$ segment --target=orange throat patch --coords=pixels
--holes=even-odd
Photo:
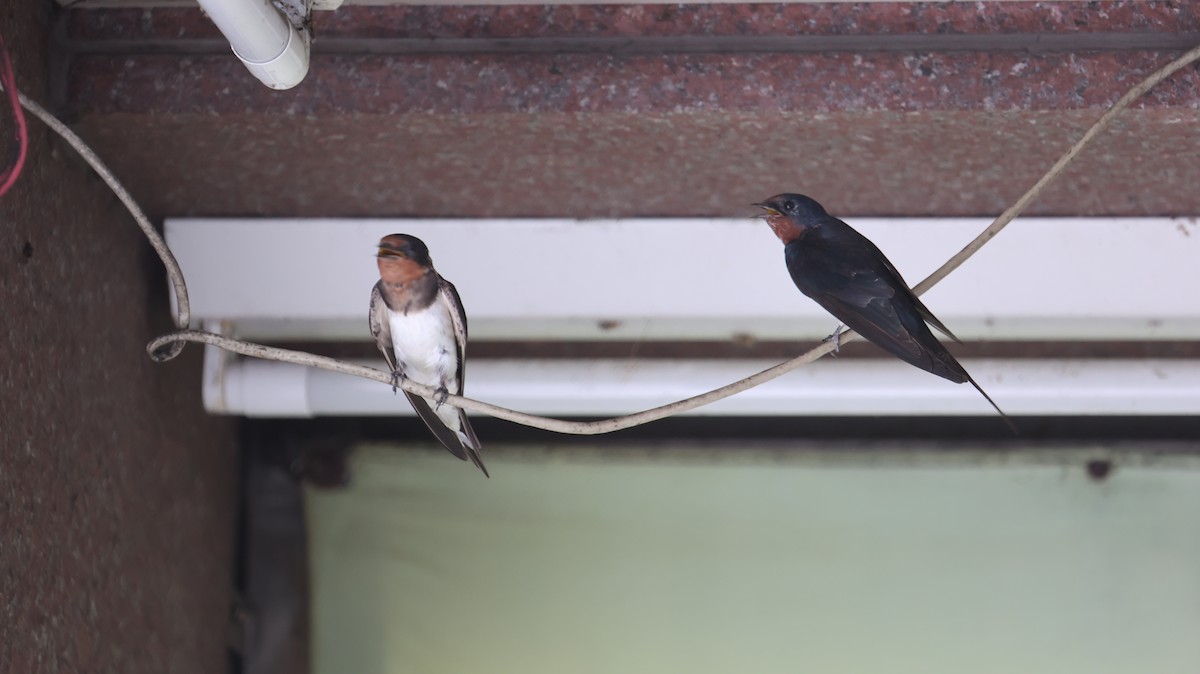
[[[381,256],[376,259],[381,279],[387,284],[397,286],[405,285],[425,275],[429,269],[407,258],[396,256]]]
[[[801,237],[807,230],[807,228],[797,224],[794,220],[782,215],[767,215],[766,221],[776,235],[785,245],[790,243]]]

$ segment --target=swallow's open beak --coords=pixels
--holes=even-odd
[[[380,246],[377,253],[377,257],[381,258],[388,257],[403,257],[401,253],[393,249]]]
[[[765,217],[782,215],[782,213],[767,204],[761,203],[755,203],[751,205],[762,209],[767,212],[759,214],[755,217],[760,217],[765,218]]]

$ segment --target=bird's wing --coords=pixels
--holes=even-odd
[[[908,291],[912,296],[913,302],[922,318],[945,336],[957,343],[961,344],[963,342],[958,338],[938,319],[931,312],[911,290]]]
[[[923,319],[944,335],[956,342],[962,343],[924,304],[903,278],[891,262],[881,252],[879,256],[889,274],[897,281],[898,285],[908,296]]]
[[[859,281],[863,285],[847,286],[840,290],[835,289],[812,295],[813,299],[847,326],[870,341],[896,356],[909,362],[924,360],[927,356],[925,349],[913,338],[912,332],[894,306],[891,294],[881,294],[871,297],[871,291],[863,289],[865,285],[876,286],[876,281]],[[881,293],[891,292],[886,286],[878,285]]]
[[[441,302],[446,309],[451,319],[457,351],[458,368],[457,375],[458,393],[462,394],[465,377],[465,361],[467,341],[467,318],[459,295],[454,285],[439,276],[439,289],[437,301]]]
[[[802,239],[788,245],[785,249],[788,270],[798,288],[848,326],[901,358],[921,357],[921,348],[911,338],[892,302],[898,291],[896,284],[881,261],[882,257],[871,243],[848,226],[832,230],[830,225],[824,225]]]
[[[785,249],[788,269],[797,287],[853,330],[891,354],[916,366],[954,381],[965,381],[956,362],[925,326],[926,313],[900,275],[874,244],[840,220],[831,219]]]
[[[465,382],[466,352],[468,333],[466,314],[460,296],[452,283],[439,276],[439,300],[446,307],[451,318],[457,350],[458,367],[457,372],[458,395],[463,395]],[[459,409],[462,432],[467,440],[461,444],[470,458],[487,476],[488,472],[479,453],[481,446],[464,410]]]
[[[382,353],[391,371],[395,371],[397,367],[386,304],[383,298],[380,282],[376,283],[372,290],[369,314],[369,324],[371,333],[379,349]]]

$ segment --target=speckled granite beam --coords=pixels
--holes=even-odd
[[[745,204],[783,189],[809,191],[841,212],[868,215],[977,215],[998,212],[1030,184],[1106,106],[1200,35],[1200,5],[1175,2],[1022,3],[1016,2],[669,6],[351,7],[317,16],[317,48],[309,78],[293,92],[270,92],[242,70],[198,12],[183,10],[71,12],[65,44],[76,50],[66,87],[68,110],[84,134],[112,153],[154,212],[175,214],[561,216],[726,215],[744,212]],[[1192,67],[1154,89],[1032,209],[1041,214],[1187,214],[1200,212],[1200,133],[1200,70]],[[816,53],[793,47],[806,39],[841,47]],[[420,53],[424,43],[452,53]],[[585,46],[557,54],[553,44]],[[170,162],[158,157],[161,147],[172,147]]]
[[[1109,32],[1185,33],[1200,30],[1200,7],[1180,0],[1122,0],[1094,2],[848,3],[806,4],[419,6],[346,6],[334,12],[317,12],[314,17],[318,37],[393,38],[461,38],[604,36],[632,37],[702,35],[831,35],[966,34],[981,35],[1027,33],[1063,34]],[[194,9],[74,11],[70,17],[69,33],[76,39],[160,38],[179,39],[220,36],[219,32]]]

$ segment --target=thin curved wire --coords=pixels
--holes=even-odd
[[[24,108],[44,123],[74,148],[87,163],[91,166],[125,206],[163,263],[174,289],[177,309],[174,323],[181,329],[189,327],[190,321],[190,307],[185,280],[177,261],[160,234],[140,207],[126,189],[88,145],[57,118],[23,93],[18,92],[19,101]],[[173,358],[181,352],[186,343],[180,342],[170,346],[165,353],[166,359]]]
[[[666,405],[623,416],[588,422],[568,421],[528,414],[460,396],[449,395],[447,404],[540,429],[567,434],[594,435],[626,429],[697,408],[765,383],[815,360],[833,350],[833,343],[823,343],[802,355],[741,380],[708,392]],[[1114,103],[1052,167],[1049,171],[972,241],[914,288],[916,294],[922,294],[946,277],[984,246],[1041,194],[1116,116],[1156,85],[1179,70],[1200,59],[1199,45],[1151,74]],[[312,354],[250,343],[203,331],[185,330],[157,337],[146,347],[152,358],[161,362],[177,356],[186,342],[206,343],[247,356],[299,364],[366,378],[389,384],[392,378],[389,373]],[[42,108],[22,95],[21,104],[67,140],[101,176],[129,209],[163,261],[176,291],[179,311],[175,323],[182,328],[190,322],[185,280],[172,254],[128,193],[89,148],[78,137]],[[406,391],[431,397],[434,391],[428,387],[406,380],[400,383]],[[853,341],[858,335],[849,331],[842,334],[841,342]]]

